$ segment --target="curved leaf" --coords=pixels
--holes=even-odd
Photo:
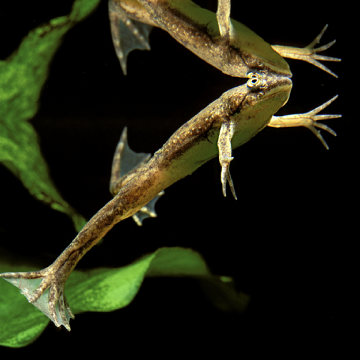
[[[0,61],[0,161],[18,178],[34,197],[50,206],[55,210],[66,213],[73,221],[75,228],[79,231],[86,222],[61,196],[51,180],[46,162],[42,156],[37,135],[32,125],[27,122],[35,115],[38,109],[38,102],[42,88],[48,75],[49,66],[54,55],[61,44],[63,35],[74,25],[85,18],[98,4],[100,0],[76,0],[70,15],[57,18],[52,20],[48,23],[33,30],[25,37],[17,50],[5,61]]]
[[[101,268],[86,272],[74,271],[67,282],[66,295],[69,303],[75,314],[87,311],[107,312],[125,307],[134,299],[145,277],[163,276],[186,277],[194,277],[200,280],[203,288],[214,304],[222,310],[244,311],[250,298],[242,293],[237,293],[233,288],[231,278],[212,275],[201,255],[193,250],[176,247],[177,248],[160,248],[153,253],[144,256],[130,265],[115,269]],[[50,320],[36,308],[28,303],[17,289],[4,281],[0,281],[0,345],[15,347],[22,347],[35,340],[42,332]],[[16,270],[27,271],[34,269],[24,268],[20,269],[18,265],[5,264],[5,259],[0,264],[0,272]]]

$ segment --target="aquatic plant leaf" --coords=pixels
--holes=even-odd
[[[232,279],[228,277],[221,277],[211,274],[204,260],[200,254],[190,249],[176,247],[174,248],[160,248],[153,253],[144,256],[130,265],[115,269],[101,268],[85,272],[74,271],[67,282],[65,290],[68,301],[74,314],[88,311],[107,312],[125,307],[134,299],[145,277],[192,277],[199,280],[201,286],[214,305],[222,310],[242,312],[249,301],[249,296],[234,289]],[[15,347],[22,347],[34,341],[42,332],[50,320],[35,307],[28,303],[17,289],[4,281],[0,281],[0,345]],[[34,270],[33,267],[20,266],[16,264],[7,263],[8,256],[0,260],[0,272]]]
[[[47,78],[50,63],[55,53],[61,44],[63,36],[69,29],[87,16],[98,4],[100,0],[76,0],[70,15],[52,19],[48,23],[33,30],[23,39],[18,49],[4,61],[0,61],[0,160],[22,183],[35,198],[43,202],[55,210],[65,213],[71,218],[78,232],[85,223],[85,219],[62,198],[51,179],[47,165],[41,153],[38,137],[32,125],[28,122],[36,113],[38,109],[41,90]]]

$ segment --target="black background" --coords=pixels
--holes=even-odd
[[[343,114],[343,118],[325,121],[339,136],[322,133],[330,148],[326,150],[314,135],[305,128],[281,129],[266,128],[248,143],[234,151],[231,171],[238,198],[223,198],[220,183],[220,165],[215,158],[193,174],[170,187],[157,205],[158,218],[146,220],[140,229],[130,218],[115,226],[101,245],[93,249],[78,265],[79,269],[106,266],[122,267],[144,254],[163,246],[191,247],[203,255],[213,273],[233,277],[238,289],[251,295],[252,301],[245,316],[218,311],[203,296],[195,281],[183,279],[147,279],[134,301],[126,308],[110,313],[87,313],[78,315],[70,333],[51,324],[35,343],[24,349],[0,349],[0,353],[30,351],[77,346],[84,356],[97,349],[133,354],[160,353],[171,348],[175,352],[192,349],[204,353],[218,349],[241,352],[249,348],[254,352],[273,349],[281,351],[290,344],[294,350],[311,344],[330,352],[341,343],[339,337],[346,310],[346,279],[351,272],[343,269],[357,236],[354,231],[357,218],[356,156],[358,151],[355,145],[357,121],[351,96],[354,79],[347,58],[349,35],[343,25],[342,10],[321,6],[321,2],[301,2],[301,6],[282,6],[273,2],[263,5],[232,1],[232,17],[244,23],[269,43],[302,47],[308,45],[327,22],[329,27],[320,44],[325,44],[336,38],[338,42],[324,54],[344,59],[341,63],[326,63],[338,75],[337,79],[307,63],[288,60],[293,74],[293,88],[289,102],[277,115],[307,112],[339,93],[339,98],[322,113]],[[51,65],[49,77],[43,89],[38,113],[31,121],[40,137],[42,153],[49,165],[51,176],[64,198],[88,219],[111,199],[108,188],[113,153],[124,126],[128,127],[129,145],[136,152],[156,152],[176,129],[227,90],[246,81],[227,76],[198,58],[161,30],[155,28],[150,36],[151,51],[135,51],[128,57],[128,76],[123,75],[113,49],[108,21],[107,2],[103,1],[91,16],[68,32]],[[45,265],[51,263],[76,235],[69,218],[34,200],[6,168],[0,167],[1,189],[1,245],[23,257],[39,257]],[[16,1],[0,7],[0,58],[4,59],[12,53],[30,30],[53,18],[70,13],[72,1]],[[202,6],[216,12],[216,1],[196,1]],[[24,216],[19,223],[18,211]]]

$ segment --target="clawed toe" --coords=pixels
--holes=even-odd
[[[233,157],[223,157],[221,163],[222,170],[221,171],[221,175],[222,191],[225,198],[226,196],[226,185],[228,181],[232,193],[236,201],[237,199],[233,182],[231,176],[229,168],[230,167],[230,163],[233,159]]]
[[[315,49],[315,45],[319,43],[322,36],[329,25],[325,25],[321,32],[308,46],[304,48],[304,52],[308,51],[309,53],[304,55],[303,61],[304,60],[312,64],[337,78],[338,76],[334,73],[328,68],[316,60],[329,61],[339,62],[342,60],[339,58],[332,57],[321,55],[316,54],[323,51],[324,51],[330,48],[334,43],[335,45],[336,40],[334,40],[325,45]]]
[[[309,112],[301,114],[297,114],[282,116],[273,116],[268,126],[273,127],[279,128],[284,127],[294,127],[303,126],[309,129],[322,143],[327,150],[329,149],[328,145],[323,138],[319,130],[315,128],[319,128],[328,132],[334,136],[337,134],[330,128],[324,124],[317,122],[319,120],[324,120],[338,118],[342,116],[340,114],[332,115],[317,115],[320,111],[324,109],[334,101],[335,101],[338,96],[337,95],[325,103]]]
[[[337,78],[338,76],[334,73],[328,68],[317,60],[338,62],[342,59],[317,54],[330,48],[337,40],[334,40],[325,45],[315,49],[315,45],[319,43],[322,37],[328,26],[327,24],[322,30],[318,36],[307,46],[303,48],[290,47],[288,46],[273,45],[272,48],[282,56],[282,57],[294,59],[306,61]]]
[[[142,221],[145,219],[150,217],[153,218],[157,217],[157,215],[155,209],[155,205],[157,201],[157,200],[166,192],[162,191],[152,199],[147,205],[143,207],[135,214],[132,217],[138,226],[142,226]]]
[[[20,289],[20,291],[28,300],[31,303],[40,310],[58,327],[62,325],[68,330],[70,331],[70,327],[69,322],[70,318],[74,319],[74,315],[70,309],[64,294],[64,285],[58,284],[58,280],[50,272],[48,268],[40,271],[15,273],[8,273],[0,274],[0,276]]]

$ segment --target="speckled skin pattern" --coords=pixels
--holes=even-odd
[[[63,325],[70,331],[69,319],[74,317],[64,295],[65,282],[81,258],[117,223],[133,215],[163,190],[177,181],[190,174],[210,159],[218,156],[222,171],[221,175],[222,191],[226,196],[226,183],[229,182],[232,193],[236,197],[229,170],[233,149],[247,142],[267,125],[279,127],[296,126],[307,126],[316,134],[315,126],[316,114],[319,108],[302,116],[296,115],[283,119],[273,116],[288,100],[292,86],[290,69],[284,59],[267,43],[242,24],[230,19],[230,0],[219,0],[217,15],[199,7],[188,0],[111,0],[109,5],[110,21],[122,21],[130,27],[133,35],[137,37],[138,31],[129,18],[162,28],[168,32],[178,41],[201,58],[228,75],[249,78],[247,84],[229,90],[178,129],[158,151],[154,154],[150,160],[146,159],[129,173],[120,178],[119,174],[122,150],[126,135],[120,141],[114,157],[113,168],[110,188],[114,198],[95,214],[53,264],[40,271],[21,273],[8,273],[0,274],[4,279],[42,279],[40,286],[32,293],[23,292],[30,302],[34,303],[44,294],[45,290],[50,289],[47,314],[57,326]],[[113,35],[115,49],[119,45],[120,39],[117,34]],[[321,119],[338,117],[324,115]],[[123,53],[117,48],[118,57]],[[291,51],[301,53],[301,49]],[[144,37],[139,40],[146,42]]]

